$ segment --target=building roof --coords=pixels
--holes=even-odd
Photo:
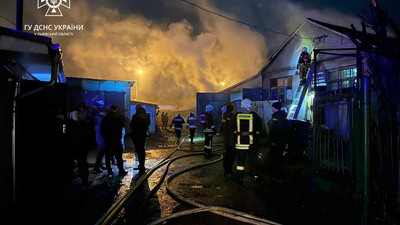
[[[51,63],[49,60],[51,50],[59,50],[59,44],[53,44],[51,38],[4,27],[0,27],[0,54],[5,55],[7,58],[15,60],[18,65],[22,70],[13,71],[24,79],[31,79],[45,81],[50,81],[51,77]],[[60,82],[65,83],[64,67],[61,59],[59,66],[59,74],[58,78]],[[28,74],[28,76],[23,77],[23,74]],[[11,66],[9,70],[13,70],[13,66]]]
[[[362,31],[354,31],[353,29],[335,25],[322,22],[309,18],[308,17],[307,21],[313,24],[344,37],[350,39],[349,36],[350,35],[354,36],[358,35],[362,35]],[[376,35],[372,33],[367,33],[366,37],[368,42],[371,44],[376,45],[379,41]],[[388,41],[392,46],[396,48],[400,48],[400,42],[398,39],[389,37]]]
[[[158,105],[154,103],[145,102],[137,101],[131,101],[131,104],[141,104],[150,105],[158,107]]]
[[[262,72],[269,67],[274,60],[293,38],[294,38],[305,23],[301,24],[283,43],[278,49],[266,63],[257,74],[244,80],[225,89],[218,93],[223,93],[233,89],[247,82],[262,76]],[[313,24],[345,38],[350,39],[348,35],[351,34],[355,35],[355,31],[353,29],[326,23],[309,18],[306,21],[309,23]],[[373,44],[378,42],[376,35],[370,33],[366,35],[368,40],[371,44]],[[400,40],[393,38],[389,38],[389,41],[395,48],[400,49]],[[361,34],[361,32],[357,30],[357,34]]]
[[[136,81],[134,80],[122,80],[114,79],[110,80],[112,79],[98,78],[93,78],[81,77],[77,77],[67,76],[67,79],[80,79],[84,80],[97,81],[110,81],[125,82],[135,82],[136,84]]]
[[[271,57],[267,62],[261,69],[257,74],[229,87],[219,92],[219,93],[223,93],[228,91],[241,85],[249,81],[257,78],[260,76],[262,76],[262,72],[274,61],[279,54],[286,46],[296,35],[300,29],[304,26],[305,23],[303,23],[298,27],[296,28],[294,32],[291,33],[288,37],[278,49]]]
[[[21,39],[42,43],[50,45],[52,44],[52,39],[48,37],[37,35],[30,33],[25,32],[9,28],[4,27],[0,27],[0,34],[2,34],[14,37]]]

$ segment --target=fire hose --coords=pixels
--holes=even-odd
[[[222,154],[221,157],[215,160],[193,166],[174,173],[167,178],[166,187],[168,194],[174,199],[179,202],[191,205],[198,208],[175,213],[167,217],[156,220],[150,223],[150,225],[154,225],[159,224],[171,219],[183,216],[204,212],[210,212],[224,217],[251,224],[278,224],[271,221],[248,214],[227,208],[214,206],[206,206],[196,202],[192,201],[181,196],[172,191],[170,184],[176,177],[189,171],[199,168],[217,163],[223,160]],[[149,172],[144,174],[133,187],[129,190],[127,194],[112,206],[95,224],[108,224],[115,215],[119,212],[130,197],[146,179],[158,169],[166,164],[167,164],[166,169],[154,188],[150,192],[145,201],[141,204],[140,211],[144,210],[151,197],[158,191],[168,174],[170,165],[175,161],[183,158],[204,155],[203,151],[191,151],[192,153],[170,159],[167,159],[180,149],[180,143],[174,150],[163,159],[158,162]],[[185,140],[186,136],[181,143]],[[192,152],[200,152],[198,153],[194,153]],[[222,149],[216,150],[221,151]],[[182,150],[185,151],[189,150]]]

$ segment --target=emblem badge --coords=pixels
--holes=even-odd
[[[66,8],[70,9],[70,0],[37,0],[37,9],[39,9],[46,6],[48,7],[48,9],[45,15],[46,16],[63,16],[63,15],[60,8],[62,6]]]

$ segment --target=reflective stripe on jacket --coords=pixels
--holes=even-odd
[[[190,116],[188,119],[187,124],[189,127],[190,128],[196,128],[197,122],[197,118],[194,116]]]
[[[179,117],[175,117],[172,121],[172,122],[170,126],[171,128],[174,124],[176,130],[182,129],[183,124],[185,124],[185,122],[183,118],[178,116]]]

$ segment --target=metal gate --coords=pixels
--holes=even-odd
[[[318,97],[315,98],[314,119],[314,125],[315,129],[314,138],[314,153],[313,158],[314,174],[322,179],[328,179],[331,181],[344,186],[348,188],[352,188],[354,158],[353,147],[353,137],[352,133],[355,129],[352,129],[353,119],[354,93],[347,93],[347,94]]]

